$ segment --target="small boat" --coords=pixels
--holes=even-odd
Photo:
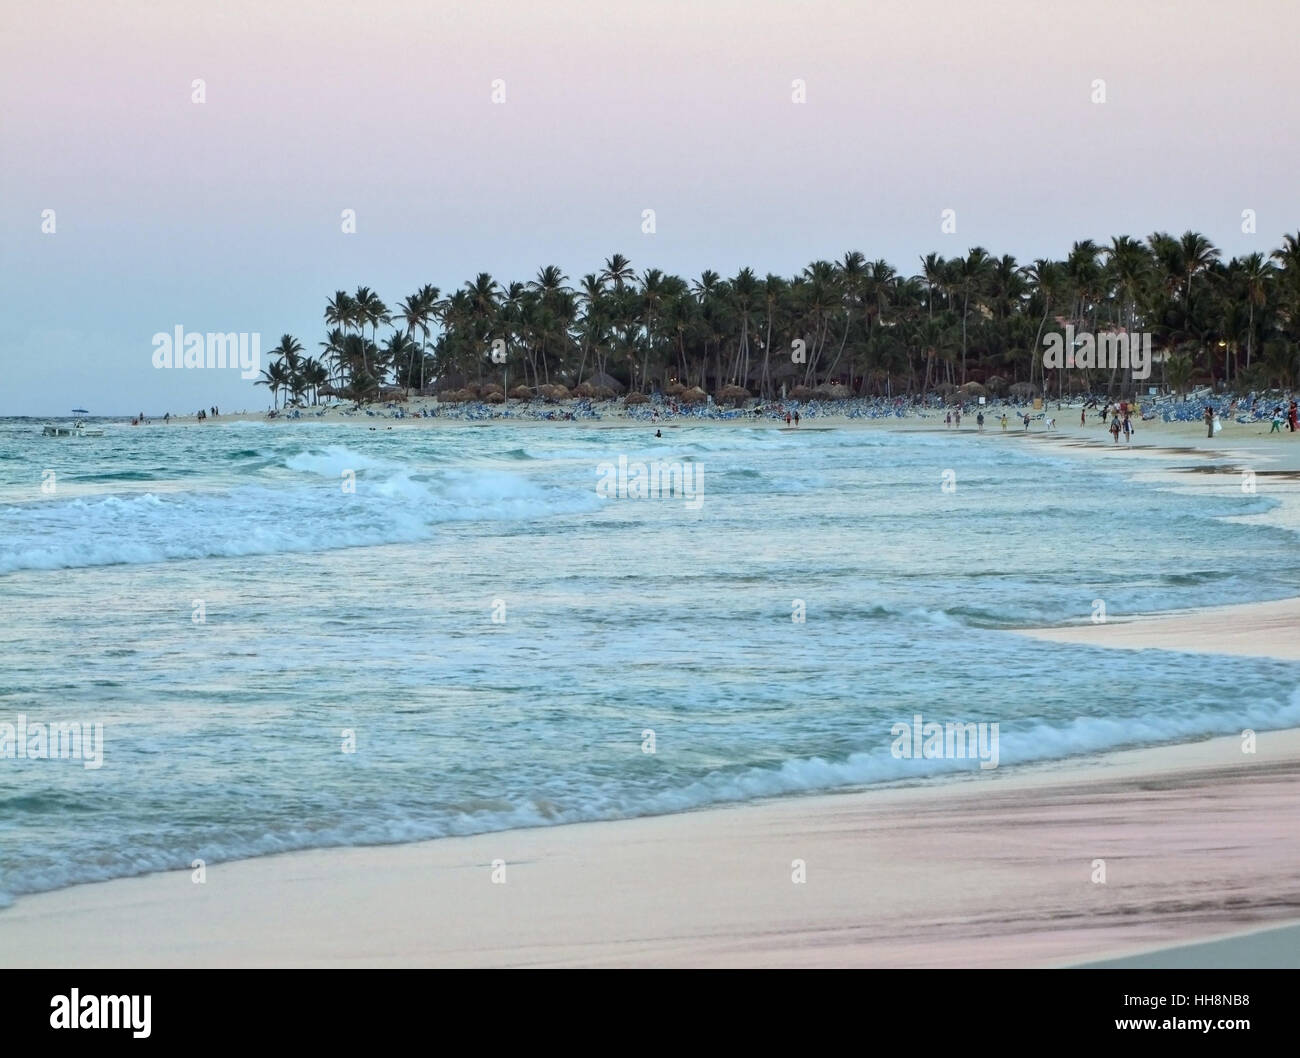
[[[101,429],[88,429],[82,420],[78,420],[71,426],[46,424],[43,429],[43,435],[53,437],[101,437],[105,432]]]

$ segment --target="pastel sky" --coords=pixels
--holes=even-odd
[[[54,415],[82,406],[97,414],[263,408],[270,395],[232,372],[154,370],[152,335],[174,329],[261,332],[264,350],[287,331],[316,352],[325,300],[335,289],[371,285],[391,306],[426,282],[448,291],[483,270],[501,280],[530,279],[542,264],[557,264],[575,281],[616,250],[645,266],[696,277],[702,270],[795,273],[810,261],[857,249],[912,273],[926,251],[955,255],[975,244],[1022,259],[1064,255],[1077,238],[1198,229],[1229,254],[1271,249],[1300,226],[1300,6],[1290,0],[672,0],[478,0],[456,4],[407,0],[7,1],[0,16],[0,415]],[[957,233],[940,232],[942,210],[956,210]],[[1257,234],[1242,233],[1242,210],[1256,210]],[[356,234],[341,232],[342,210],[356,210]],[[656,210],[656,233],[642,234],[642,210]],[[505,80],[506,103],[491,102],[492,80]],[[792,102],[793,80],[806,82],[806,103]],[[205,81],[206,102],[192,103],[193,80]],[[55,210],[56,232],[41,232],[45,209]],[[1091,101],[1096,79],[1105,80],[1106,102]]]

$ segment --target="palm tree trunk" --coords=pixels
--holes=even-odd
[[[765,398],[770,396],[770,372],[771,330],[771,317],[769,313],[767,326],[762,373],[760,384],[760,395]]]
[[[963,306],[962,329],[962,344],[961,377],[963,386],[966,382],[966,378],[967,370],[966,366],[967,360],[967,323],[969,299],[969,292],[967,292],[964,299]]]

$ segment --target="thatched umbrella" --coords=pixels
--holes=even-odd
[[[519,385],[510,391],[510,396],[512,399],[529,401],[533,399],[533,391],[528,387],[523,385]]]
[[[494,404],[504,404],[506,399],[505,395],[498,388],[488,394],[483,398],[487,403]]]
[[[1001,395],[1005,390],[1007,383],[1003,377],[994,375],[988,378],[984,383],[987,389],[994,395]]]
[[[663,388],[666,396],[676,397],[685,391],[687,387],[682,383],[678,381],[673,381]]]
[[[642,393],[633,391],[626,396],[624,401],[625,405],[635,405],[646,404],[650,402],[650,398]]]
[[[814,395],[814,391],[805,385],[800,385],[794,387],[789,394],[790,398],[796,400],[803,401],[812,399]]]
[[[480,394],[485,398],[494,393],[503,394],[504,390],[500,385],[494,382],[490,382],[485,384],[481,387]]]
[[[707,395],[704,390],[696,387],[682,391],[678,398],[683,403],[690,404],[703,402],[707,400]]]
[[[437,399],[439,403],[458,403],[465,399],[461,394],[464,391],[456,390],[448,390],[437,393]]]
[[[941,382],[934,386],[935,392],[942,396],[946,396],[955,392],[957,388],[954,384],[947,382]]]
[[[720,403],[733,403],[738,406],[751,399],[751,395],[746,388],[736,385],[727,385],[718,392],[715,399]]]
[[[852,395],[846,386],[835,384],[824,384],[815,388],[813,392],[818,399],[831,400],[845,399]]]
[[[598,372],[587,379],[586,381],[596,388],[603,388],[611,390],[616,394],[622,394],[626,388],[620,381],[605,373]]]
[[[961,393],[967,398],[977,398],[981,396],[987,397],[989,393],[988,389],[980,383],[971,381],[960,387]]]
[[[1010,386],[1009,392],[1012,397],[1021,398],[1030,398],[1036,395],[1038,391],[1037,387],[1031,383],[1023,382],[1019,382]]]

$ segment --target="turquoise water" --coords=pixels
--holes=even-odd
[[[31,422],[0,422],[0,720],[103,722],[103,767],[89,770],[78,760],[0,759],[0,896],[288,849],[393,842],[498,829],[676,811],[716,803],[974,770],[977,761],[894,759],[890,725],[912,718],[999,722],[1002,764],[1300,723],[1300,666],[1262,660],[1100,650],[1026,640],[1007,629],[1087,620],[1099,598],[1111,615],[1297,595],[1300,563],[1292,533],[1223,519],[1269,509],[1267,498],[1189,496],[1130,481],[1109,462],[1056,456],[1012,437],[712,426],[608,429],[577,425],[375,429],[351,425],[210,424],[200,428],[108,426],[103,439],[45,440]],[[597,465],[619,458],[696,461],[703,469],[703,502],[600,498]],[[342,752],[344,729],[355,731],[356,752]],[[942,491],[943,471],[954,471],[956,491]],[[807,621],[790,620],[799,599]]]

